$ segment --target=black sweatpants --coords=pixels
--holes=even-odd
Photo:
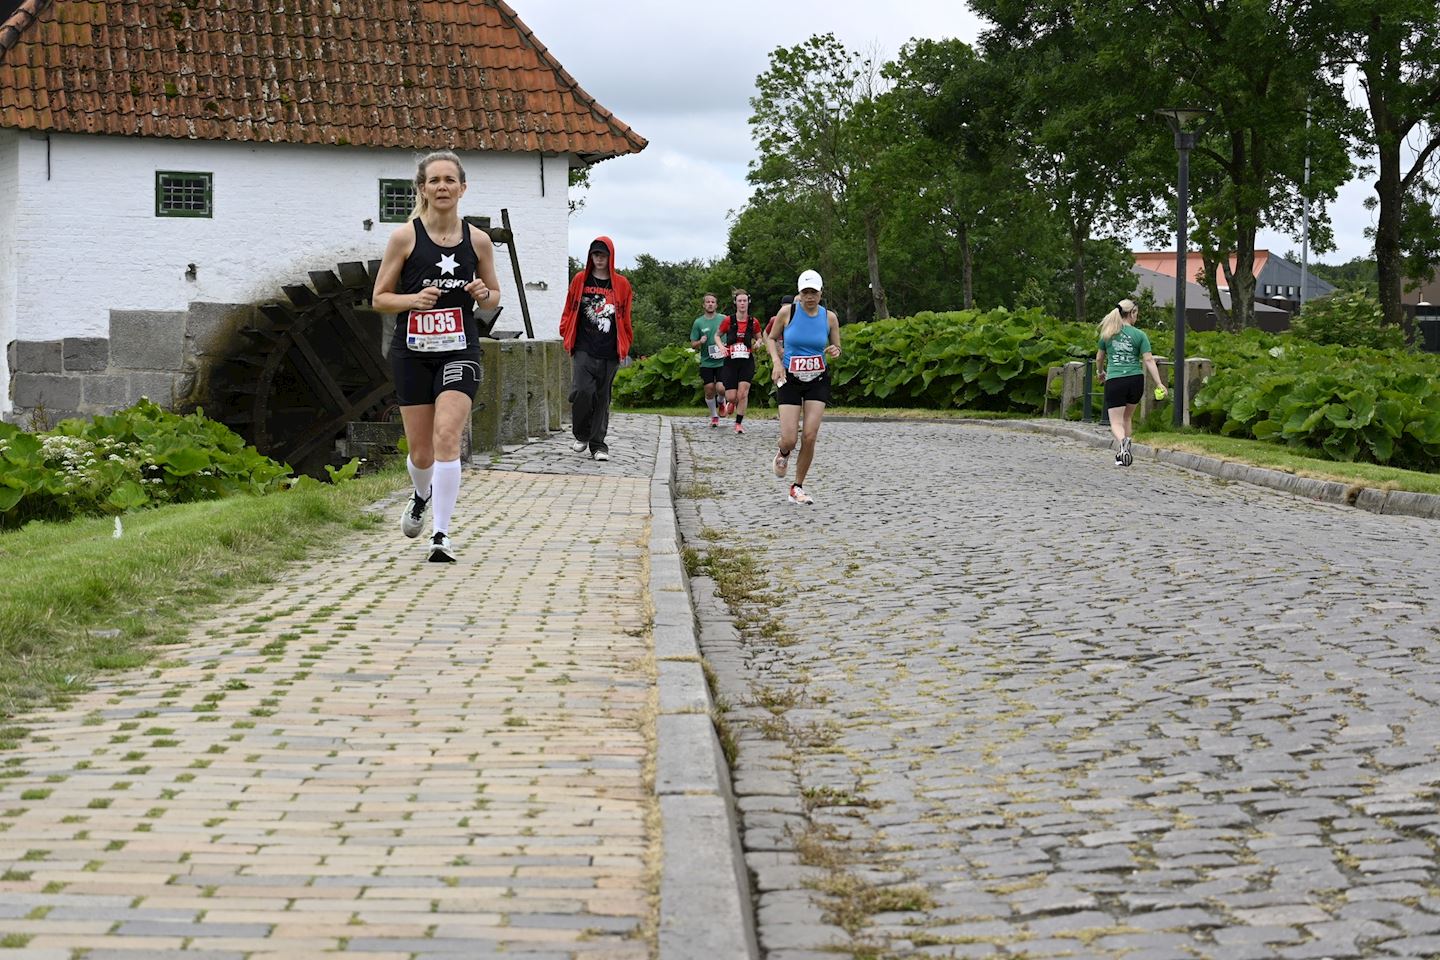
[[[573,376],[570,400],[572,407],[572,427],[576,440],[587,443],[592,454],[598,451],[608,451],[607,440],[612,385],[619,367],[619,358],[606,359],[595,357],[577,349],[573,355]]]

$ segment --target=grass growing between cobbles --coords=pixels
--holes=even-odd
[[[122,535],[116,539],[113,518],[34,524],[0,535],[0,665],[0,726],[25,710],[82,691],[96,673],[143,666],[158,647],[184,640],[186,624],[205,609],[283,575],[283,566],[327,545],[348,530],[371,528],[383,519],[361,509],[403,485],[403,470],[394,468],[336,486],[320,485],[259,498],[244,496],[141,511],[121,517]],[[0,730],[0,748],[17,740],[24,732],[12,726]]]
[[[1146,431],[1136,428],[1136,439],[1145,444],[1273,469],[1303,477],[1383,490],[1397,490],[1440,495],[1440,474],[1426,473],[1363,463],[1338,462],[1311,456],[1277,444],[1192,431]]]

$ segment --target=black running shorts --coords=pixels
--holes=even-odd
[[[722,379],[723,366],[710,367],[703,366],[699,367],[702,384],[720,383]]]
[[[736,390],[740,382],[753,383],[755,370],[755,361],[753,357],[748,358],[732,359],[727,360],[723,368],[723,381],[727,390]]]
[[[473,400],[480,384],[481,376],[480,354],[478,350],[440,354],[429,356],[392,348],[389,359],[400,406],[433,405],[440,393],[451,390],[462,392]]]
[[[1104,404],[1106,409],[1138,404],[1142,398],[1145,379],[1143,373],[1106,379],[1104,386]]]
[[[795,375],[791,374],[777,390],[777,405],[801,405],[806,401],[816,401],[829,404],[831,397],[830,373],[827,371],[809,382],[799,380]]]

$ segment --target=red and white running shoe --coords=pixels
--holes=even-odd
[[[788,502],[794,504],[809,505],[813,505],[814,501],[798,484],[792,484],[789,489]]]

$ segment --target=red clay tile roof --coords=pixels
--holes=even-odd
[[[217,140],[334,144],[421,149],[572,153],[588,162],[641,151],[647,142],[587,94],[502,0],[23,0],[0,25],[0,127],[42,131]]]

